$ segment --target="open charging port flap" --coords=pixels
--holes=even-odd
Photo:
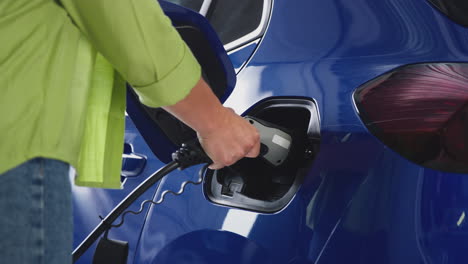
[[[274,124],[288,130],[292,137],[292,146],[288,158],[278,166],[273,166],[261,158],[251,159],[245,158],[234,165],[217,171],[207,170],[205,174],[204,191],[207,198],[217,204],[266,213],[273,213],[283,209],[294,196],[302,183],[305,174],[311,166],[319,147],[320,139],[320,132],[319,117],[316,104],[313,100],[300,98],[270,98],[255,105],[245,114]]]

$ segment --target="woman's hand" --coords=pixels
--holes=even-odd
[[[188,96],[174,105],[162,107],[167,111],[189,126],[196,131],[200,142],[207,155],[213,160],[213,164],[209,165],[211,169],[219,169],[233,164],[243,157],[257,157],[260,149],[259,136],[257,129],[247,121],[235,113],[232,109],[224,107],[213,93],[211,89],[203,79],[200,79]]]
[[[243,157],[256,157],[259,155],[260,145],[260,137],[256,128],[247,121],[238,115],[231,108],[225,108],[219,116],[219,120],[214,123],[217,125],[203,132],[198,132],[198,138],[203,148],[209,157],[213,160],[213,164],[210,165],[210,169],[219,169],[233,164]]]

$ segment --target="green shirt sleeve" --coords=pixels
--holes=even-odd
[[[65,9],[78,27],[93,45],[134,88],[142,103],[151,107],[156,107],[175,104],[186,96],[199,80],[201,73],[200,67],[190,50],[172,25],[170,20],[163,12],[156,0],[61,0]]]

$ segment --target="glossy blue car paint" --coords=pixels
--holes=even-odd
[[[275,96],[299,96],[313,98],[319,107],[321,122],[321,149],[296,196],[283,210],[274,214],[264,214],[214,205],[205,198],[201,186],[189,185],[181,197],[167,196],[163,205],[150,207],[144,214],[128,217],[124,226],[110,232],[109,237],[131,242],[129,263],[285,263],[291,264],[324,263],[430,263],[453,264],[466,263],[468,259],[468,224],[465,216],[468,210],[468,175],[448,173],[427,169],[406,160],[372,136],[360,120],[352,99],[353,92],[362,84],[401,65],[422,62],[468,62],[468,30],[456,24],[440,13],[424,0],[359,0],[353,1],[275,0],[268,30],[253,55],[237,76],[237,85],[225,104],[242,114],[260,100]],[[75,203],[75,241],[79,243],[99,221],[97,215],[106,213],[142,180],[164,164],[154,157],[130,119],[127,119],[126,138],[136,152],[148,156],[147,164],[141,176],[126,180],[123,192],[74,187]],[[159,199],[164,190],[177,190],[184,180],[197,180],[202,167],[198,167],[172,173],[140,199]],[[79,263],[91,263],[89,253],[81,259]]]
[[[230,57],[231,62],[237,74],[238,73],[243,69],[243,68],[246,64],[248,60],[254,52],[258,45],[258,41],[254,41],[256,42],[250,43],[232,52],[229,57]]]
[[[98,225],[101,220],[99,216],[105,216],[129,193],[145,179],[162,166],[162,163],[153,155],[148,147],[129,118],[126,118],[125,142],[132,145],[136,153],[147,153],[147,162],[142,173],[139,175],[125,179],[123,183],[123,190],[116,190],[92,188],[81,187],[73,185],[72,189],[73,193],[74,211],[74,248]],[[110,230],[110,237],[129,242],[132,247],[138,243],[138,235],[144,222],[144,213],[137,216],[131,216],[126,219],[124,225],[120,228]],[[147,199],[151,199],[154,190],[149,190],[143,195],[129,209],[135,211],[139,209],[140,203]],[[78,263],[92,263],[92,258],[94,251],[94,246],[83,255]],[[134,251],[130,250],[129,259],[131,259]]]

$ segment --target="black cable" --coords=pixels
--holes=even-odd
[[[172,154],[173,161],[166,165],[149,177],[139,185],[118,204],[84,240],[72,253],[74,264],[104,232],[108,231],[111,227],[116,227],[113,223],[118,217],[124,213],[126,209],[146,191],[163,177],[178,168],[182,170],[195,165],[205,163],[209,165],[213,162],[206,154],[201,147],[197,139],[190,142],[182,144],[181,148]]]
[[[113,222],[139,197],[147,190],[157,182],[163,177],[173,171],[179,167],[179,163],[177,161],[173,161],[166,165],[149,177],[124,198],[121,203],[116,206],[101,222],[85,239],[72,253],[74,263],[78,260],[101,235],[111,227]]]
[[[169,195],[178,196],[182,195],[185,191],[186,186],[190,184],[195,186],[201,184],[203,181],[203,175],[207,168],[208,168],[209,164],[206,164],[199,172],[199,176],[197,181],[192,181],[190,180],[182,182],[181,186],[179,191],[176,192],[171,190],[166,190],[162,193],[160,198],[156,201],[150,200],[146,200],[141,203],[140,206],[139,210],[137,211],[128,210],[122,213],[121,217],[121,221],[117,224],[114,224],[110,226],[113,228],[117,228],[121,226],[125,223],[125,216],[129,214],[137,215],[142,213],[144,211],[146,203],[147,204],[158,205],[164,202],[166,195]]]

